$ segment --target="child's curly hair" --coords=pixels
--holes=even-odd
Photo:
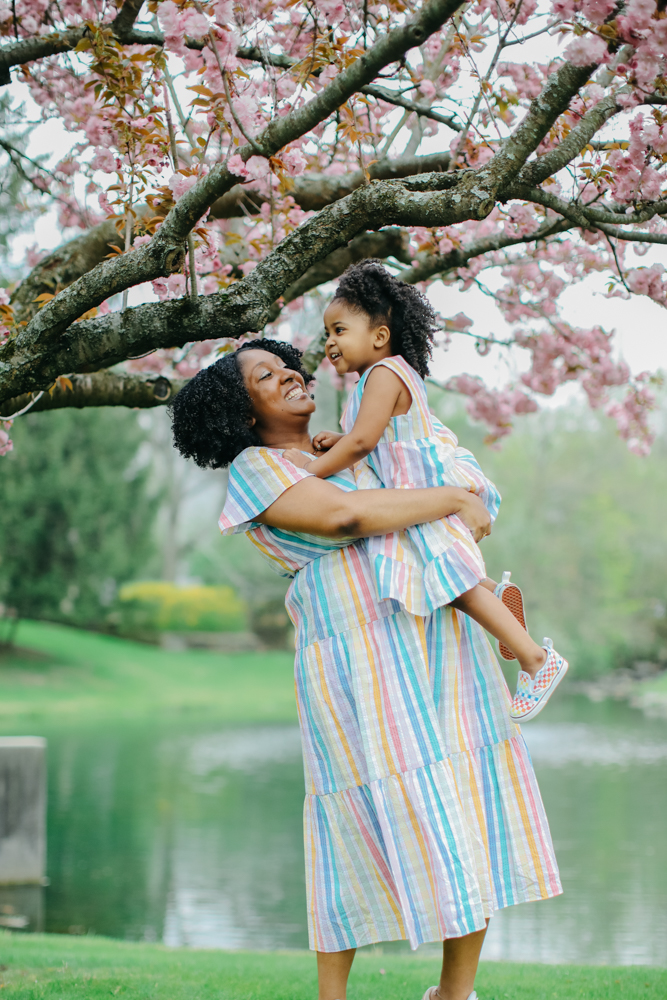
[[[391,349],[395,355],[400,355],[424,378],[428,375],[435,330],[438,326],[435,312],[425,296],[414,287],[403,282],[390,274],[378,259],[366,259],[348,267],[341,278],[334,299],[343,299],[353,310],[365,313],[374,324],[387,324],[391,334]]]

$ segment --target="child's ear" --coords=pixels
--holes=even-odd
[[[390,340],[390,336],[391,336],[389,328],[385,325],[381,325],[374,330],[374,346],[379,349],[385,347]]]

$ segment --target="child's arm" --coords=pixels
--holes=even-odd
[[[380,365],[371,372],[365,385],[358,415],[351,432],[335,443],[326,454],[303,465],[303,455],[298,451],[291,449],[284,451],[284,457],[292,461],[298,457],[300,465],[309,472],[322,479],[351,466],[365,457],[375,448],[383,433],[399,402],[405,402],[400,398],[408,392],[403,381],[387,367]],[[398,408],[403,412],[408,412],[404,405]]]

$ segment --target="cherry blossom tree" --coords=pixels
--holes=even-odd
[[[200,366],[241,339],[275,328],[308,294],[363,256],[381,257],[405,282],[484,288],[488,272],[503,275],[493,296],[512,330],[511,343],[530,357],[529,370],[501,392],[468,375],[449,380],[448,388],[467,395],[471,414],[487,423],[495,440],[509,432],[515,415],[530,411],[565,382],[579,382],[592,407],[605,407],[634,451],[649,449],[653,373],[634,375],[616,356],[611,331],[577,328],[563,319],[560,296],[594,271],[606,275],[609,296],[642,295],[667,306],[667,275],[661,263],[642,265],[629,256],[667,243],[665,169],[667,162],[667,17],[664,0],[244,0],[15,0],[0,3],[0,86],[22,80],[45,119],[58,117],[75,140],[70,152],[49,169],[8,138],[0,149],[44,204],[53,206],[68,241],[47,256],[30,253],[24,280],[0,297],[0,454],[9,450],[11,418],[28,409],[97,405],[153,406],[165,402]],[[461,314],[442,318],[442,337],[473,335],[482,353],[495,341]],[[128,289],[152,285],[154,300],[129,309]],[[323,360],[323,343],[317,339],[305,352],[311,370]]]

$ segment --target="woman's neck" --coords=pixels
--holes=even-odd
[[[263,446],[280,450],[292,448],[309,452],[313,451],[311,438],[306,424],[306,428],[302,430],[281,426],[269,428],[257,428],[259,436]]]

